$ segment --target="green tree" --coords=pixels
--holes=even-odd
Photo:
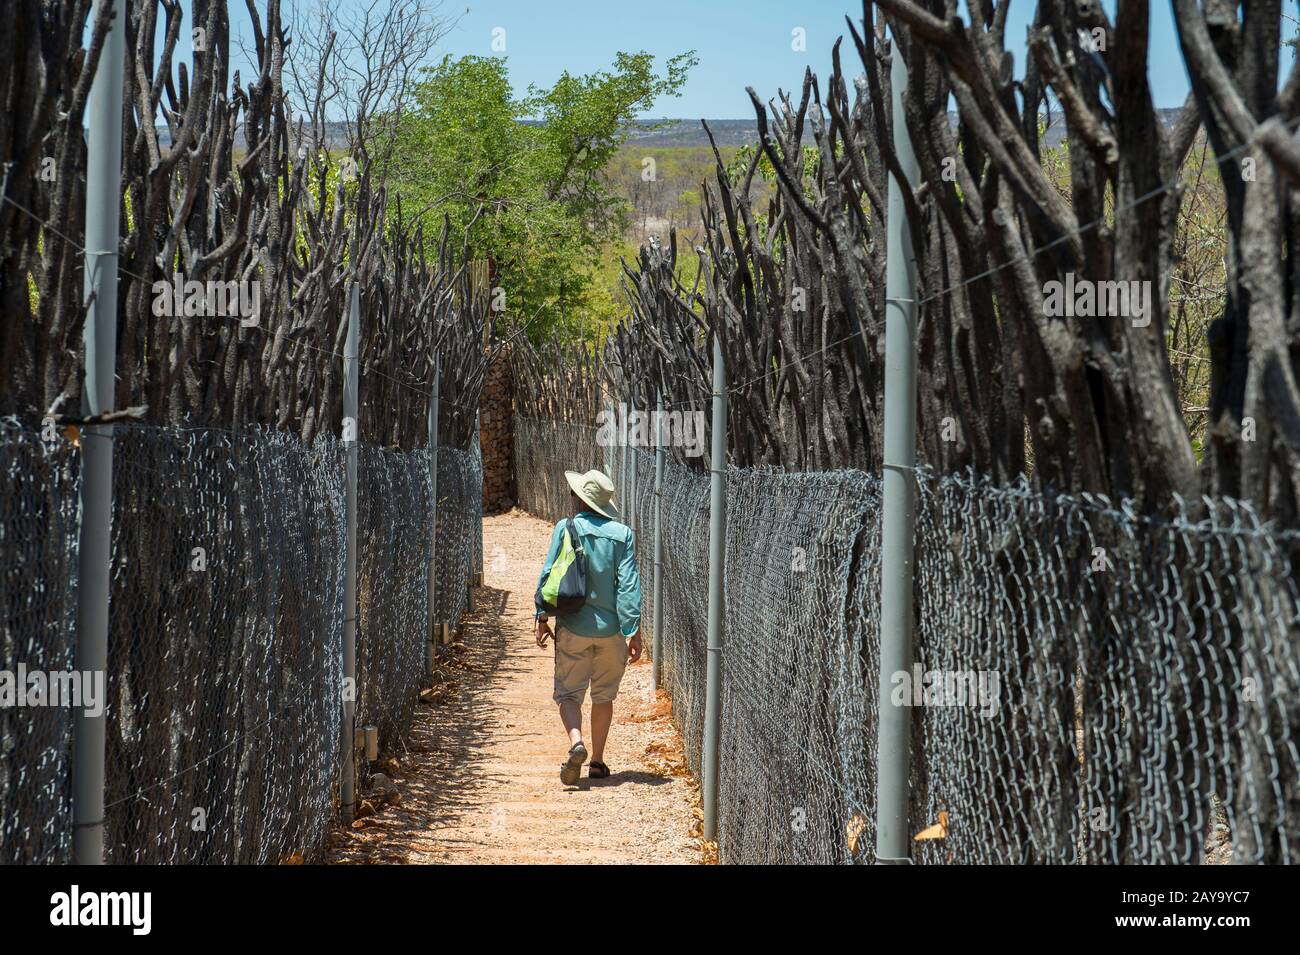
[[[513,95],[504,58],[448,57],[426,72],[415,94],[413,107],[401,117],[392,173],[406,210],[414,206],[440,222],[445,214],[457,242],[465,241],[473,258],[486,263],[489,284],[504,291],[504,326],[527,326],[534,339],[550,335],[593,336],[618,307],[594,282],[600,254],[623,234],[628,206],[605,172],[636,118],[663,95],[677,95],[695,58],[691,52],[668,59],[660,76],[649,53],[618,54],[612,69],[578,77],[564,72],[550,89],[531,88],[522,99]]]

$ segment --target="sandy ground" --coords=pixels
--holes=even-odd
[[[569,746],[552,700],[553,652],[537,648],[532,635],[532,597],[551,526],[518,510],[484,520],[485,586],[475,592],[475,612],[464,622],[458,642],[443,656],[431,704],[420,705],[405,751],[384,755],[376,769],[393,778],[396,793],[383,800],[371,789],[366,805],[378,811],[333,834],[330,862],[352,863],[697,863],[705,860],[700,833],[698,788],[688,774],[666,696],[653,694],[649,659],[628,667],[615,708],[615,719],[604,759],[613,772],[605,781],[585,778],[570,788],[559,781],[559,766]],[[584,708],[584,729],[589,732],[589,701]]]

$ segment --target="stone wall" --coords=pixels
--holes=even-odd
[[[483,514],[500,513],[511,509],[516,504],[513,465],[513,384],[509,358],[503,350],[486,374],[480,403],[480,435],[483,463]]]

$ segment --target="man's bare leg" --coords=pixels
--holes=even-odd
[[[612,721],[613,711],[613,702],[593,703],[591,709],[591,727],[593,744],[591,758],[593,762],[603,762],[603,752]]]
[[[559,705],[560,717],[572,745],[583,742],[582,731],[582,716],[581,705],[570,700],[564,700]],[[605,728],[607,734],[609,724],[607,720]],[[593,718],[593,734],[596,732]],[[603,745],[603,735],[600,739]]]

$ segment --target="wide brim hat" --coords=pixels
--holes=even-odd
[[[614,488],[611,479],[597,468],[584,473],[566,470],[565,477],[574,494],[595,512],[613,520],[617,520],[619,512],[613,501]]]

